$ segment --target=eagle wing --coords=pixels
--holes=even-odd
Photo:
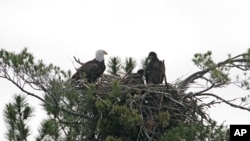
[[[94,61],[90,61],[86,63],[80,67],[78,71],[86,73],[86,75],[96,72],[97,68],[98,70],[98,66]]]
[[[93,82],[99,75],[98,70],[99,72],[99,67],[97,63],[96,64],[95,60],[92,60],[82,65],[72,77],[74,79],[78,80],[83,78],[87,78],[88,80],[89,81]]]
[[[163,81],[165,72],[164,67],[164,63],[162,61],[158,60],[156,61],[149,62],[149,64],[147,65],[145,74],[146,80],[149,85],[151,83],[156,84],[161,84]]]
[[[143,80],[142,76],[139,74],[131,74],[127,76],[122,82],[122,84],[131,85],[139,84],[143,84],[144,83]]]

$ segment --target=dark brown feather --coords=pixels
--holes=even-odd
[[[163,62],[158,59],[156,53],[152,52],[150,52],[148,58],[150,60],[146,67],[145,75],[147,84],[162,84],[163,80],[164,80],[165,72],[165,67]]]
[[[100,62],[95,59],[94,59],[90,61],[89,61],[82,65],[72,77],[72,79],[77,80],[84,79],[84,78],[88,81],[86,82],[92,83],[96,81],[98,77],[100,77],[103,73],[104,72],[106,67],[104,63],[104,61]]]
[[[121,84],[130,85],[144,84],[143,78],[144,74],[144,70],[141,69],[136,72],[138,73],[133,73],[128,75],[121,83]]]

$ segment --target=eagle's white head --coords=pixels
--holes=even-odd
[[[103,50],[99,49],[101,50],[97,50],[95,55],[95,59],[100,62],[103,61],[104,61],[104,55],[107,55],[107,52]]]

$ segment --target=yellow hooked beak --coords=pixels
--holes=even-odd
[[[107,55],[109,54],[107,52],[103,50],[103,52],[106,56]]]

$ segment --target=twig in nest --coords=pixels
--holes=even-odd
[[[163,70],[164,74],[162,75],[164,75],[164,79],[165,85],[169,84],[167,82],[166,71],[165,64],[165,60],[162,60],[163,66]]]
[[[83,65],[84,65],[84,63],[80,61],[79,57],[78,60],[74,55],[73,57],[74,59],[78,64]]]

